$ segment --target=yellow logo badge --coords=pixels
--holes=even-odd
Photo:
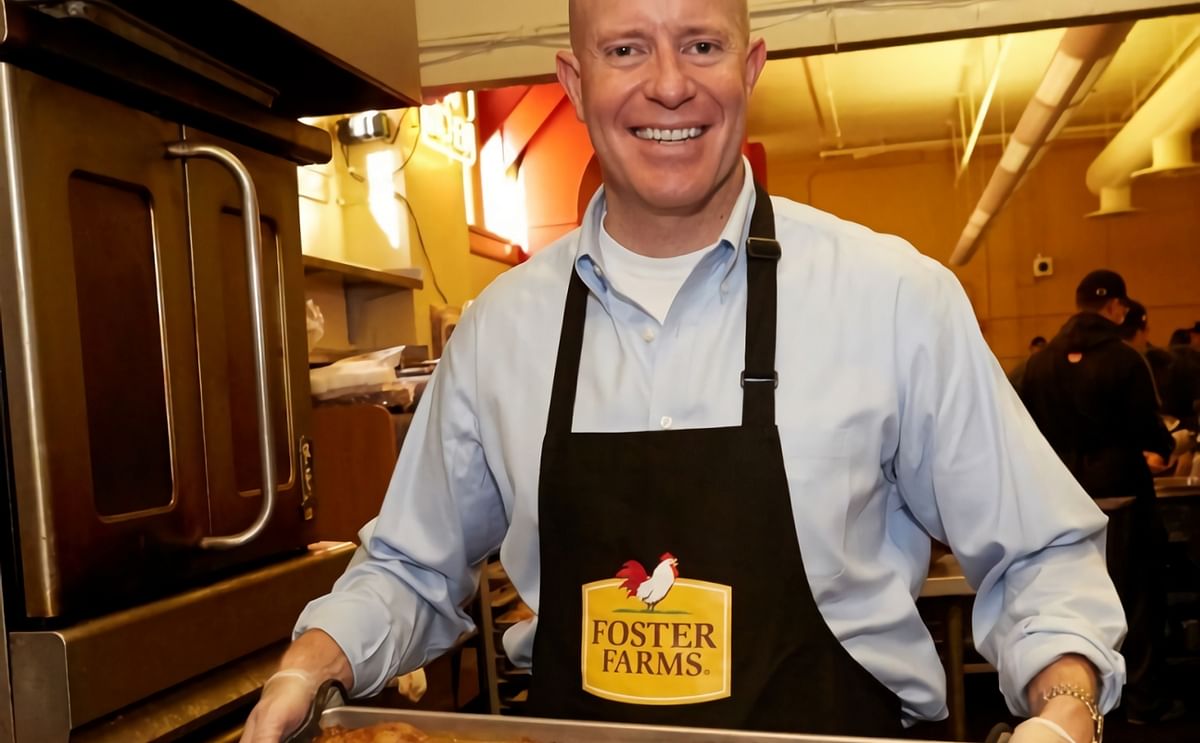
[[[678,560],[666,552],[651,574],[637,561],[627,561],[615,578],[586,584],[582,587],[583,615],[581,664],[584,690],[599,697],[622,703],[649,705],[674,705],[704,702],[728,697],[731,693],[731,586],[678,578]]]

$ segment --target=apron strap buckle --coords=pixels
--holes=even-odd
[[[751,236],[747,242],[747,252],[750,257],[755,258],[777,261],[781,258],[782,252],[780,245],[775,239],[755,237]]]
[[[760,373],[743,371],[741,374],[741,385],[744,389],[747,384],[772,384],[774,389],[778,389],[779,383],[779,376],[777,371],[773,371],[769,373]]]

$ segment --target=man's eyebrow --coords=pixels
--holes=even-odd
[[[688,25],[678,30],[679,35],[690,37],[697,36],[713,36],[725,39],[735,36],[733,30],[722,26],[712,25]]]
[[[634,39],[641,40],[651,37],[644,28],[633,26],[628,27],[618,27],[607,29],[600,29],[595,34],[596,41],[600,44],[609,43],[616,40]]]

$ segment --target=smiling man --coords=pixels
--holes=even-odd
[[[1089,741],[1099,736],[1098,713],[1117,704],[1125,671],[1116,647],[1125,622],[1103,562],[1105,520],[1034,427],[981,336],[970,306],[954,275],[902,242],[762,191],[741,155],[748,100],[766,60],[764,43],[751,38],[744,0],[575,0],[570,7],[572,51],[558,54],[558,76],[591,136],[605,180],[579,229],[495,281],[463,318],[416,415],[379,518],[363,530],[364,551],[329,595],[309,605],[297,624],[297,637],[248,722],[244,741],[274,741],[299,721],[319,681],[337,677],[362,696],[445,652],[471,624],[462,608],[475,592],[481,562],[496,551],[535,617],[504,636],[510,660],[532,668],[531,714],[566,718],[886,737],[900,735],[903,723],[945,717],[945,678],[914,600],[927,571],[931,537],[951,545],[978,595],[973,625],[980,650],[998,668],[1001,688],[1014,712],[1029,716],[1014,741]]]

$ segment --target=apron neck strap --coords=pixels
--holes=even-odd
[[[773,426],[775,421],[774,391],[778,384],[778,375],[775,369],[777,295],[777,264],[782,251],[775,237],[774,214],[768,193],[756,182],[756,200],[746,247],[748,291],[746,321],[745,369],[742,373],[743,401],[743,425]],[[589,290],[573,267],[566,300],[551,396],[547,430],[549,434],[568,435],[572,428]]]
[[[546,438],[568,435],[572,427],[589,292],[574,266],[572,266],[564,313],[554,377],[552,386]]]
[[[770,198],[764,188],[756,182],[756,199],[746,247],[747,269],[747,293],[745,367],[741,377],[743,392],[743,426],[773,426],[775,422],[775,391],[778,386],[778,374],[775,366],[777,314],[777,265],[781,255],[781,248],[775,237],[775,220]]]

